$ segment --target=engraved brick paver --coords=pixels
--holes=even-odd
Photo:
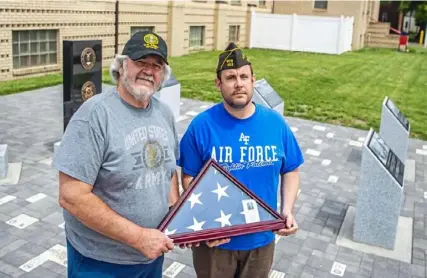
[[[295,206],[295,215],[300,227],[299,231],[296,235],[282,238],[278,241],[272,269],[285,274],[285,277],[340,277],[330,273],[336,262],[345,266],[344,277],[426,277],[427,235],[427,203],[423,193],[427,191],[427,157],[416,153],[416,149],[422,149],[427,143],[411,139],[409,143],[408,158],[415,161],[415,180],[407,180],[405,186],[405,193],[401,214],[414,219],[412,259],[411,264],[356,251],[336,245],[336,240],[348,207],[356,205],[356,194],[359,177],[361,154],[361,148],[354,144],[366,136],[367,131],[285,117],[292,128],[297,128],[296,134],[304,153],[310,149],[320,156],[305,154],[306,163],[301,170],[301,192]],[[9,162],[23,162],[19,184],[12,186],[0,185],[0,199],[9,195],[15,198],[0,206],[0,277],[66,277],[66,267],[52,261],[46,261],[28,272],[18,268],[57,244],[65,246],[65,233],[61,225],[63,221],[61,210],[57,202],[58,193],[56,172],[49,164],[53,151],[53,144],[61,139],[62,131],[62,106],[61,85],[33,91],[1,97],[0,106],[0,144],[9,144]],[[186,266],[174,277],[196,277],[192,264],[191,251],[177,248],[166,255],[164,269],[177,262]],[[188,117],[177,122],[177,129],[181,138],[194,114],[204,110],[211,103],[182,99],[181,114]],[[39,220],[24,229],[20,229],[5,223],[9,220],[22,214]],[[41,193],[47,195],[31,203],[29,198]]]

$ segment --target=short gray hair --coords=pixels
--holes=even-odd
[[[123,61],[129,56],[125,55],[121,55],[117,54],[114,59],[110,66],[110,75],[112,80],[114,84],[117,84],[120,77],[120,75],[119,71],[122,65],[123,65]],[[159,90],[164,87],[165,83],[167,82],[170,77],[172,72],[170,67],[168,64],[164,63],[164,74],[163,79],[158,89]]]

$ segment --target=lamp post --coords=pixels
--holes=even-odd
[[[118,45],[119,27],[119,21],[118,23],[119,15],[119,0],[116,0],[115,7],[115,54],[119,53],[118,52]]]

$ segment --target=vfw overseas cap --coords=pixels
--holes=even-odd
[[[219,72],[226,69],[234,69],[239,68],[246,65],[251,65],[251,64],[247,57],[245,53],[233,43],[230,43],[227,47],[219,56],[217,68],[217,70],[215,71]]]

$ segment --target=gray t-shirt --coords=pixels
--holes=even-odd
[[[120,215],[143,227],[156,228],[168,211],[168,198],[170,190],[171,178],[176,168],[176,163],[179,153],[179,146],[173,114],[169,108],[157,99],[152,98],[148,108],[144,109],[135,108],[124,101],[118,94],[116,88],[112,88],[100,94],[96,95],[85,102],[73,116],[67,127],[58,150],[53,160],[53,164],[56,169],[93,186],[93,193],[100,197],[106,204]],[[146,263],[151,261],[133,248],[104,236],[85,226],[64,209],[65,228],[67,237],[71,244],[83,255],[98,260],[114,263],[127,264]]]

